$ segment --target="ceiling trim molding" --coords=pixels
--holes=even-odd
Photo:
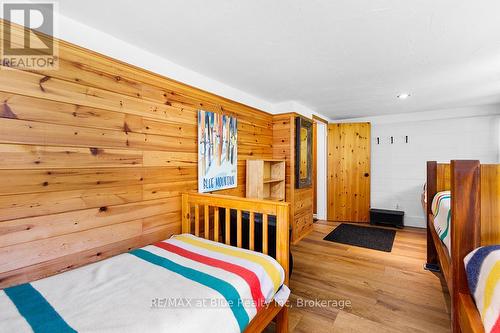
[[[313,113],[312,118],[313,120],[324,123],[324,124],[328,125],[328,121],[325,119],[321,117],[314,114]]]

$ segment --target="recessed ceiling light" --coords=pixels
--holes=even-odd
[[[411,96],[410,95],[409,93],[402,93],[396,96],[398,97],[396,98],[401,99],[405,99]]]

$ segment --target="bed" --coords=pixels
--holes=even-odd
[[[445,245],[449,255],[451,255],[450,249],[451,249],[450,239],[451,209],[451,191],[441,191],[436,194],[433,199],[431,203],[431,211],[433,218],[433,226],[439,238],[443,243]]]
[[[500,243],[500,165],[482,165],[477,161],[463,161],[455,160],[448,164],[443,164],[433,161],[427,162],[427,257],[426,268],[435,271],[441,270],[451,296],[451,316],[453,332],[499,332],[500,328],[495,326],[499,314],[500,298],[497,294],[500,290],[500,258],[497,250]],[[492,256],[485,256],[488,252]]]
[[[0,332],[127,332],[260,332],[275,318],[278,332],[286,332],[288,324],[286,302],[290,292],[287,286],[288,276],[288,237],[280,237],[283,229],[288,236],[288,204],[203,194],[183,194],[182,234],[108,259],[33,282],[10,287],[0,291]],[[220,209],[235,209],[239,212],[259,213],[276,217],[277,232],[276,239],[276,260],[266,254],[218,242],[220,225],[217,215],[212,213]],[[241,224],[237,239],[242,240]],[[200,205],[205,215],[200,218]]]

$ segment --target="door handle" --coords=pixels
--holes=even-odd
[[[365,173],[364,176],[365,177],[369,177],[369,173]]]

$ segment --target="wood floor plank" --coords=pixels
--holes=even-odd
[[[353,333],[357,332],[362,333],[366,332],[377,333],[398,333],[399,331],[388,327],[354,315],[346,312],[341,312],[337,317],[333,328],[333,332],[338,333]]]
[[[300,242],[292,247],[294,266],[290,282],[291,295],[290,300],[290,332],[371,332],[450,332],[449,295],[440,277],[423,269],[426,255],[426,235],[424,229],[408,228],[397,231],[392,253],[390,253],[335,243],[322,239],[340,223],[320,221],[314,224],[314,230]],[[303,300],[338,301],[325,306],[304,306]],[[350,306],[341,306],[341,301],[350,301]],[[271,325],[265,332],[275,332]]]

